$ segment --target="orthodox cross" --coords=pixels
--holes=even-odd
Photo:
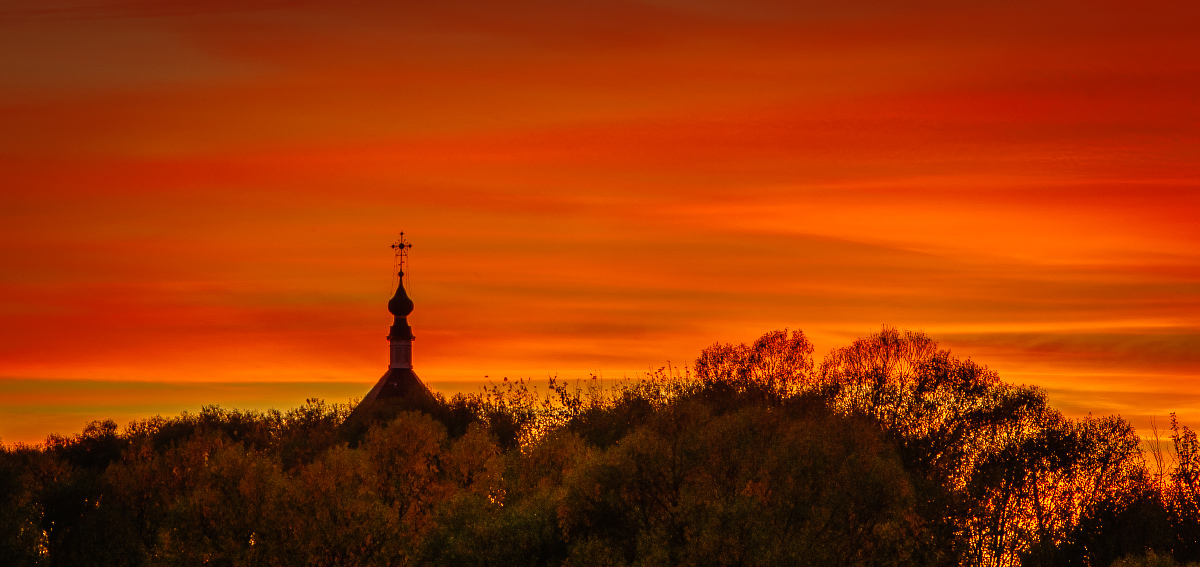
[[[394,271],[402,278],[404,274],[403,272],[404,266],[407,260],[408,250],[412,247],[411,243],[405,241],[404,232],[400,232],[398,240],[390,246],[395,252],[394,265]]]

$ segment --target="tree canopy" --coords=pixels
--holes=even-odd
[[[1172,565],[1200,560],[1200,445],[1194,432],[1171,418],[1169,453],[1146,456],[1134,428],[1118,416],[1069,419],[1048,405],[1043,390],[1006,383],[984,366],[941,349],[928,335],[885,328],[814,361],[812,344],[800,331],[772,331],[750,344],[711,346],[684,372],[664,370],[603,388],[551,382],[550,392],[538,393],[525,381],[507,381],[476,395],[375,407],[361,419],[346,421],[353,407],[313,400],[293,410],[258,412],[207,407],[198,413],[131,423],[95,422],[75,436],[52,436],[42,445],[0,447],[0,553],[5,565],[316,565],[679,565],[702,566],[1069,565],[1092,566]],[[1165,457],[1176,466],[1156,468]]]

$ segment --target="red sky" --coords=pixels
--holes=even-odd
[[[414,242],[411,270],[417,373],[447,392],[490,377],[618,377],[667,364],[683,365],[712,342],[744,342],[775,328],[804,329],[823,352],[887,325],[926,331],[958,354],[985,363],[1011,382],[1040,384],[1068,415],[1121,413],[1142,427],[1171,411],[1200,426],[1200,34],[1200,3],[1011,2],[423,2],[21,1],[0,7],[0,442],[34,441],[106,416],[124,420],[216,404],[289,407],[312,395],[340,401],[365,390],[385,369],[392,240],[404,229]]]

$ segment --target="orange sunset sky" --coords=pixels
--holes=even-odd
[[[473,2],[18,0],[0,8],[0,442],[38,442],[51,432],[74,433],[92,419],[128,420],[219,404],[246,408],[291,407],[312,396],[339,402],[363,395],[386,368],[392,257],[388,246],[402,229],[410,238],[416,373],[441,392],[472,390],[486,377],[619,377],[672,363],[682,367],[713,342],[745,342],[776,328],[803,329],[823,353],[886,325],[925,331],[957,354],[986,364],[1010,382],[1038,384],[1067,415],[1120,413],[1142,429],[1173,411],[1194,427],[1200,417],[1200,2],[777,2],[692,0]]]

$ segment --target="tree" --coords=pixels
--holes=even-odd
[[[609,448],[595,451],[566,479],[566,492],[558,513],[575,562],[585,555],[599,555],[601,562],[649,565],[887,565],[911,563],[921,521],[911,512],[913,492],[895,454],[870,425],[834,416],[775,411],[759,406],[716,415],[696,399],[671,404]]]
[[[1170,475],[1170,483],[1165,492],[1173,530],[1176,535],[1175,550],[1175,558],[1181,561],[1200,561],[1200,443],[1195,432],[1187,427],[1179,424],[1176,415],[1171,413],[1171,438],[1178,465]]]
[[[29,460],[41,457],[36,451],[20,445],[11,449],[0,446],[0,554],[12,567],[32,567],[42,563],[39,551],[46,543],[39,525],[40,507],[33,489],[34,480],[29,468]]]
[[[710,387],[717,386],[732,387],[739,390],[754,389],[773,397],[785,395],[805,385],[810,379],[813,368],[812,356],[813,346],[801,330],[790,333],[785,329],[767,333],[749,345],[715,344],[701,352],[695,363],[695,375],[702,384]]]

